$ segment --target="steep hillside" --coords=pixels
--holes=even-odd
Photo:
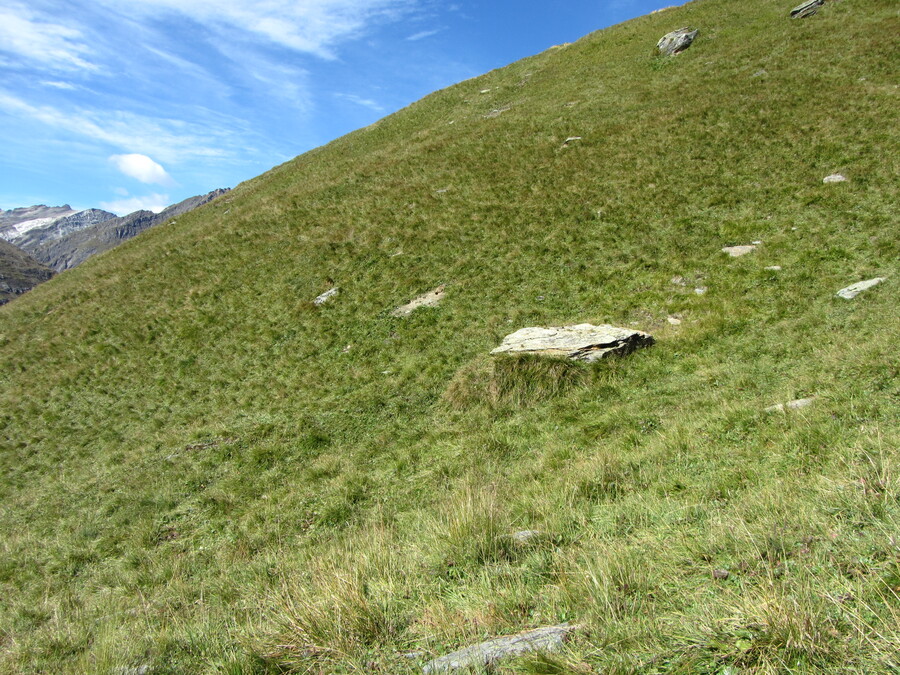
[[[565,621],[576,627],[559,652],[504,661],[499,672],[582,673],[892,672],[900,669],[898,292],[898,11],[893,0],[839,0],[798,21],[782,1],[701,0],[614,27],[441,91],[381,121],[303,155],[54,279],[0,310],[0,627],[0,669],[15,673],[420,672],[429,659],[479,640]],[[626,357],[589,364],[487,356],[505,335],[523,326],[605,323],[651,331],[657,343]],[[701,31],[690,49],[670,59],[654,53],[660,36],[685,25]],[[393,309],[443,284],[441,304],[396,317]],[[877,277],[885,280],[848,301],[835,293],[851,283]],[[766,412],[771,405],[814,396],[808,408]],[[734,259],[720,249],[755,242],[753,251]],[[319,306],[312,300],[336,286],[339,291]]]

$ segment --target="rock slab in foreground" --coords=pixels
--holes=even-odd
[[[649,333],[607,325],[577,324],[579,325],[556,327],[526,327],[506,336],[500,346],[492,350],[490,354],[515,353],[531,353],[540,355],[564,357],[569,359],[592,362],[603,358],[611,354],[626,355],[639,348],[652,345],[655,340]]]
[[[807,0],[791,10],[790,16],[793,18],[803,18],[814,15],[824,3],[824,0]]]
[[[658,41],[657,46],[660,53],[664,55],[675,55],[687,49],[693,42],[699,31],[684,27],[666,34]]]
[[[433,660],[424,666],[423,671],[426,675],[433,673],[444,673],[465,668],[489,666],[499,660],[508,657],[520,655],[532,651],[551,652],[562,646],[567,634],[576,628],[567,623],[544,627],[512,635],[492,639],[457,651]]]
[[[858,282],[842,289],[837,292],[836,295],[844,299],[854,299],[859,293],[883,282],[885,278],[874,278],[872,279]]]

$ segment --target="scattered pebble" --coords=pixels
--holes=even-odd
[[[505,112],[511,109],[509,106],[492,110],[488,113],[483,116],[486,119],[494,118],[498,117]]]
[[[338,287],[334,287],[321,294],[314,299],[314,305],[319,306],[323,304],[336,295],[339,291]]]
[[[782,267],[778,265],[774,265],[772,266],[768,266],[764,268],[765,270],[770,271],[781,271]]]
[[[725,580],[729,578],[729,574],[728,570],[722,569],[715,569],[712,573],[713,578],[717,580]]]
[[[823,178],[823,183],[827,184],[832,183],[846,182],[848,179],[843,175],[839,173],[834,173]]]
[[[844,299],[853,299],[861,292],[879,284],[885,280],[884,278],[875,278],[855,283],[838,291],[836,295]]]
[[[696,287],[693,292],[697,295],[703,295],[707,292],[707,288],[702,286],[700,287]]]
[[[785,412],[789,410],[797,410],[805,408],[813,404],[816,399],[816,397],[799,399],[790,401],[784,404],[777,404],[764,409],[765,412]]]
[[[669,316],[667,319],[668,323],[674,326],[680,325],[682,323],[681,319],[678,318],[673,316]]]
[[[481,90],[480,91],[479,93],[484,94],[486,94],[490,92],[492,90],[490,88]]]
[[[441,285],[431,291],[419,296],[408,303],[393,310],[391,314],[396,317],[407,316],[420,307],[436,307],[445,295],[445,286]]]
[[[752,244],[750,245],[740,245],[721,248],[722,252],[723,252],[734,258],[745,255],[756,249],[756,245]]]

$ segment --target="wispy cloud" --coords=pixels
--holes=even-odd
[[[409,41],[418,41],[435,35],[441,32],[442,29],[435,29],[433,30],[421,31],[407,37],[406,40]]]
[[[158,213],[167,207],[170,202],[168,194],[152,194],[140,197],[131,197],[119,200],[108,202],[101,202],[100,207],[105,210],[115,213],[120,216],[126,215],[135,211],[142,210],[147,210]]]
[[[157,156],[166,162],[189,159],[227,156],[221,132],[203,131],[200,125],[173,120],[146,117],[121,111],[91,110],[78,109],[62,110],[52,106],[35,106],[14,96],[0,91],[0,109],[14,115],[26,118],[128,151]]]
[[[74,90],[77,88],[70,83],[62,81],[41,81],[41,84],[47,87],[64,90]]]
[[[186,16],[206,26],[244,34],[250,34],[275,45],[329,59],[336,58],[332,48],[342,40],[356,35],[373,21],[394,19],[415,5],[417,0],[268,0],[264,2],[250,3],[245,0],[136,0],[123,8],[119,0],[99,0],[121,13],[134,11],[154,14],[165,13]]]
[[[23,60],[38,64],[53,71],[96,70],[97,66],[86,58],[90,50],[79,27],[58,23],[54,16],[43,15],[23,4],[11,3],[0,7],[0,50]]]
[[[119,171],[126,175],[146,184],[156,184],[170,187],[176,183],[163,167],[147,155],[133,153],[121,155],[112,155],[109,159]]]
[[[359,96],[354,94],[336,93],[335,96],[339,98],[361,106],[369,108],[377,112],[384,112],[384,107],[380,105],[377,101]]]

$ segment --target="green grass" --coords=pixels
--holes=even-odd
[[[157,673],[417,672],[426,659],[488,637],[562,621],[581,625],[563,653],[504,663],[509,672],[700,673],[897,672],[900,643],[898,263],[898,13],[889,0],[829,2],[814,18],[791,22],[788,3],[698,0],[685,6],[629,22],[439,92],[377,123],[282,165],[214,202],[66,272],[0,309],[0,670],[12,673],[117,673],[144,666]],[[503,336],[521,327],[584,322],[632,326],[655,334],[656,346],[593,365],[487,357]],[[689,51],[665,61],[651,54],[660,35],[686,24],[702,31]],[[396,319],[390,310],[443,283],[442,305]],[[841,287],[877,275],[888,280],[849,302],[834,296]],[[815,394],[814,406],[789,414],[764,414],[765,406]],[[719,248],[758,240],[764,243],[751,255],[729,260]],[[331,279],[342,290],[330,303],[312,306]],[[526,528],[545,534],[525,546],[509,535]],[[821,178],[837,170],[850,182],[823,186]]]

